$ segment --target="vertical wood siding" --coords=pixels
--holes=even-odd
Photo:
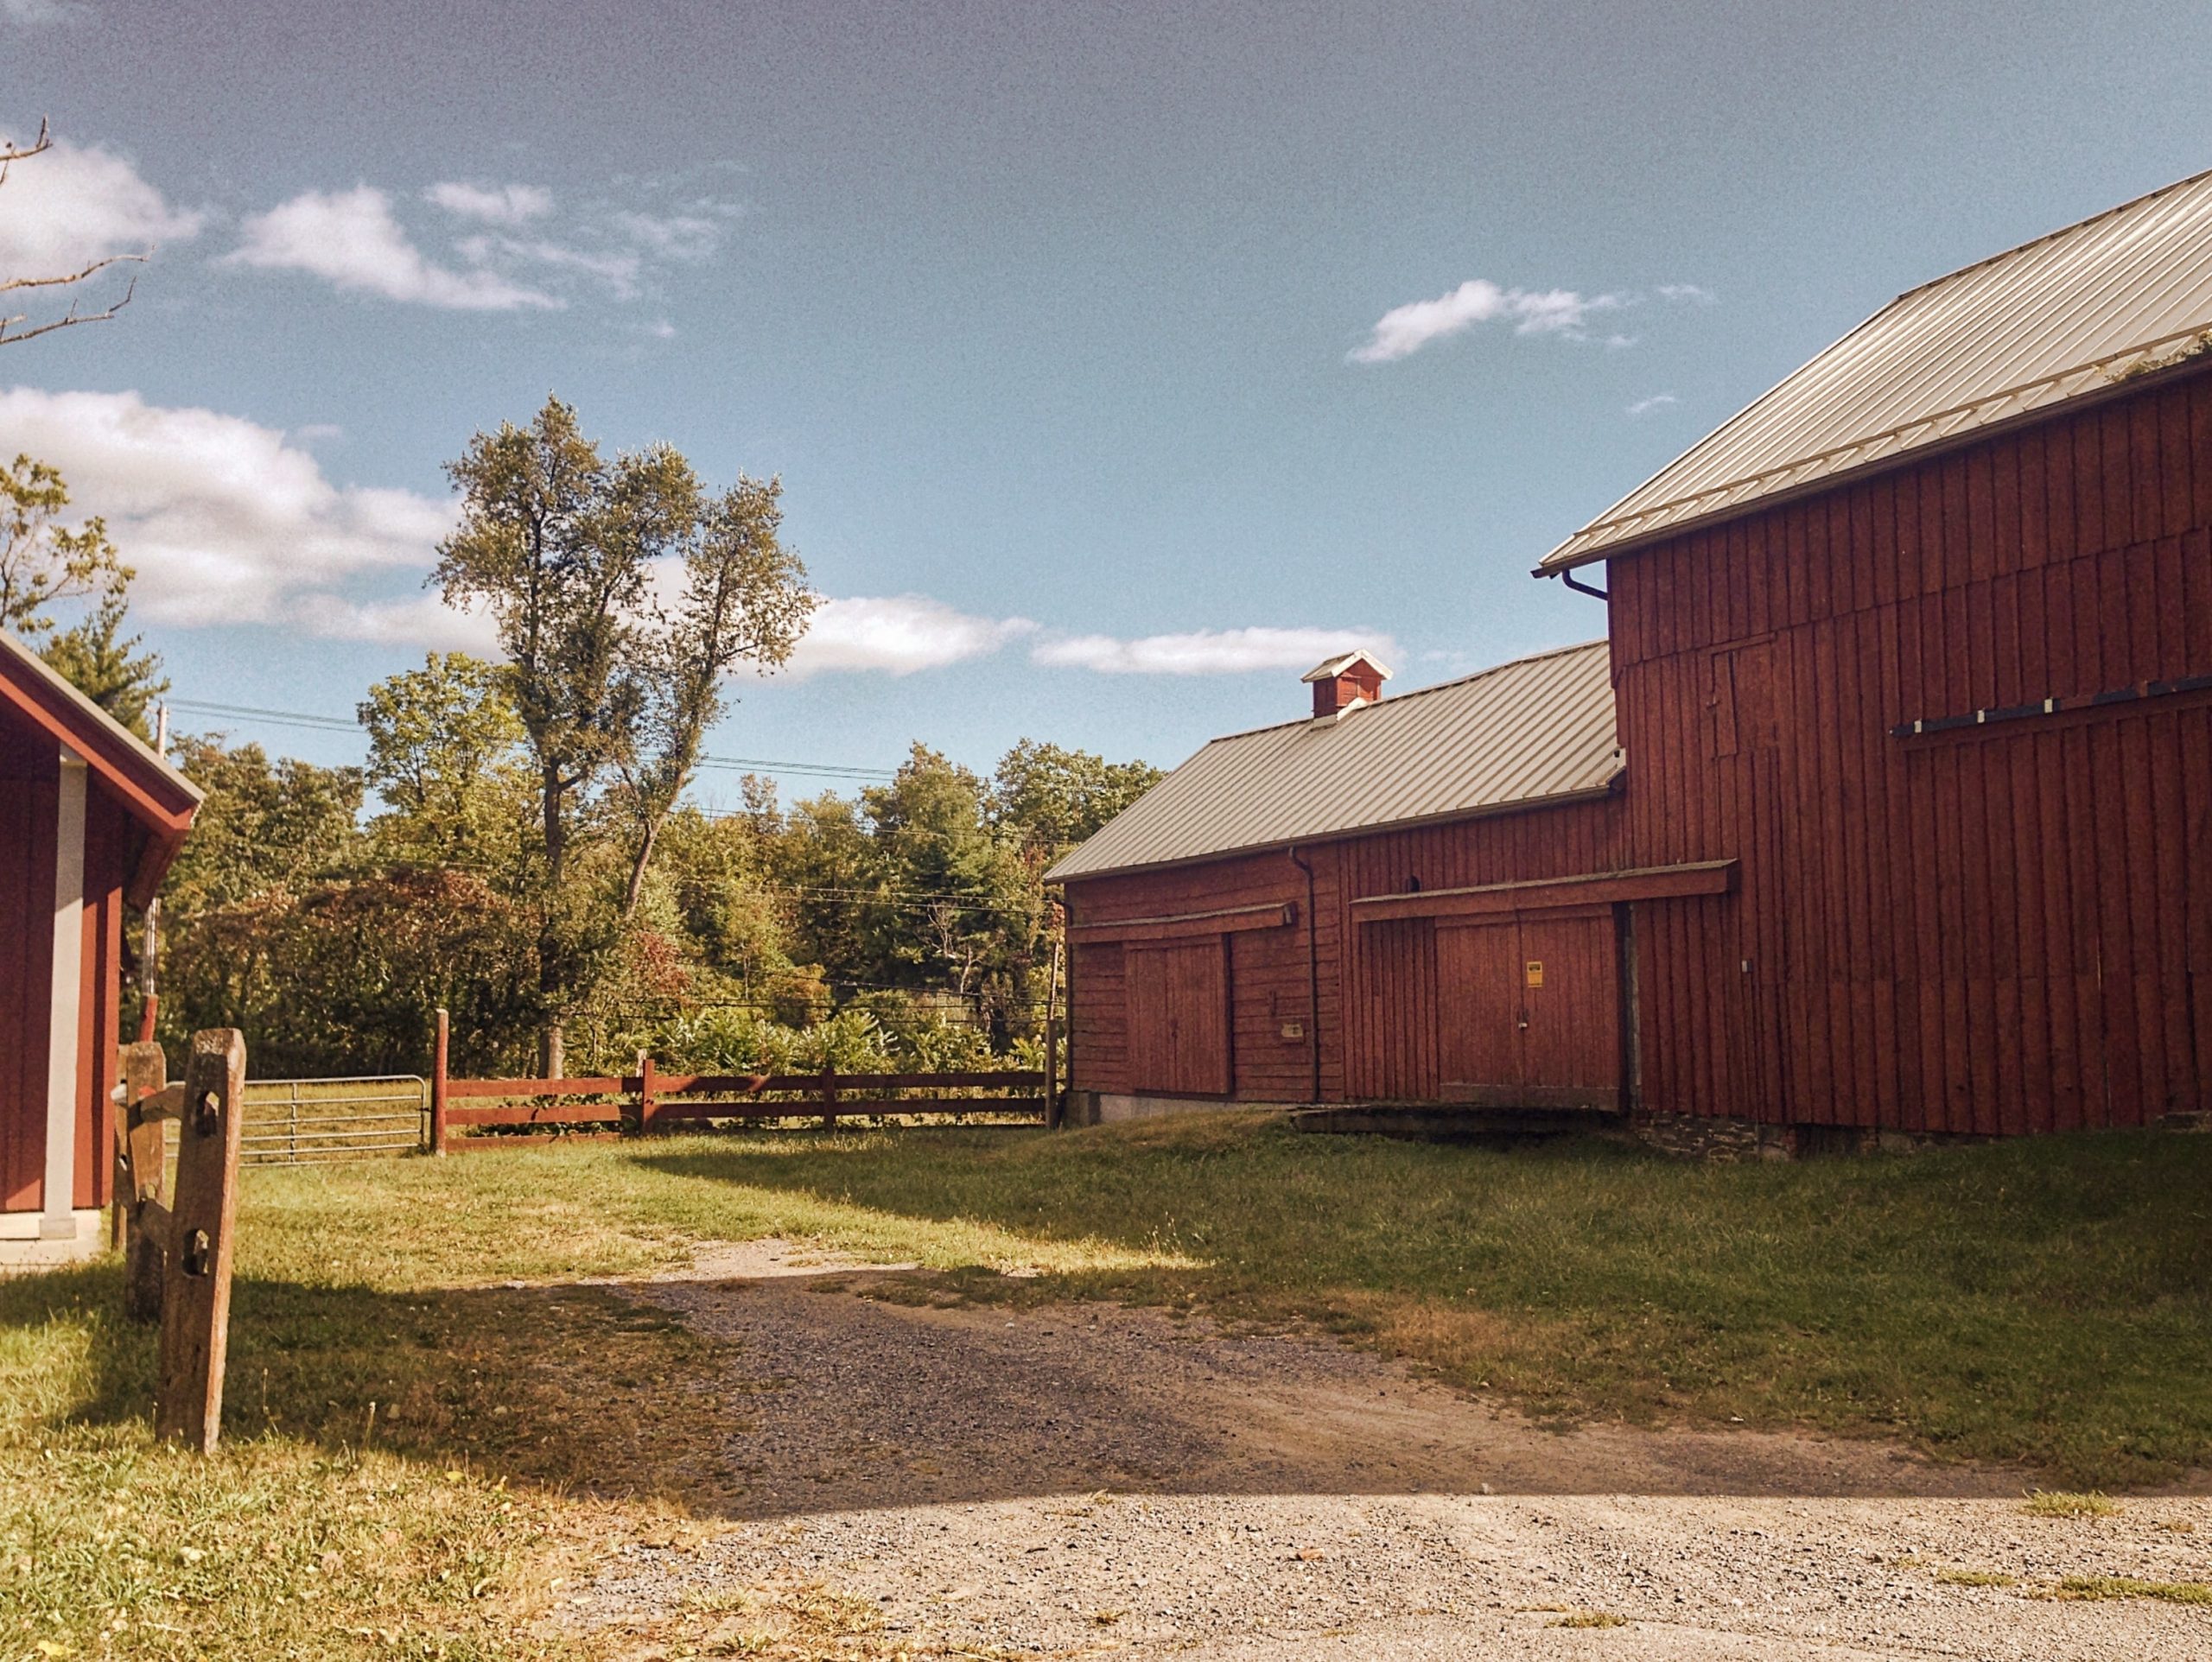
[[[1646,1097],[1655,1107],[1807,1122],[2000,1133],[2113,1125],[2204,1109],[2212,1062],[2212,698],[2188,694],[1898,740],[1895,725],[2212,673],[2212,381],[2200,374],[1674,541],[1614,563],[1609,579],[1619,717],[1630,771],[1626,833],[1639,859],[1737,857],[1741,886],[1726,899],[1638,908]]]
[[[57,762],[51,742],[36,742],[0,720],[0,1210],[31,1210],[39,1207],[43,1164],[53,932]]]

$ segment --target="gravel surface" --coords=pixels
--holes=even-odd
[[[725,1414],[723,1469],[690,1497],[695,1510],[735,1521],[692,1549],[634,1547],[573,1602],[571,1621],[647,1626],[655,1614],[754,1587],[816,1582],[875,1604],[887,1637],[969,1652],[1218,1659],[1512,1657],[2212,1659],[2212,1608],[2148,1600],[2057,1600],[2044,1595],[2069,1576],[2212,1580],[2212,1502],[2197,1494],[2127,1500],[2116,1517],[2047,1519],[2021,1512],[2024,1474],[1932,1465],[1881,1445],[1783,1435],[1590,1427],[1556,1434],[1338,1344],[1303,1338],[1233,1335],[1157,1313],[1084,1305],[1024,1312],[917,1304],[922,1288],[895,1269],[860,1271],[777,1241],[707,1253],[691,1275],[630,1289],[728,1345],[728,1373],[699,1398]],[[1974,1571],[2013,1577],[2013,1586],[1947,1580]]]

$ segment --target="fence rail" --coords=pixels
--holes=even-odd
[[[448,1127],[502,1132],[638,1129],[646,1132],[718,1120],[815,1120],[833,1127],[841,1117],[993,1115],[1050,1124],[1055,1092],[1049,1069],[894,1074],[821,1072],[800,1075],[678,1075],[658,1072],[647,1057],[640,1072],[633,1075],[462,1080],[433,1075],[429,1141],[433,1150],[482,1150],[544,1139],[508,1135],[448,1139]]]

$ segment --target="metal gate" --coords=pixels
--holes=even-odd
[[[413,1152],[428,1146],[430,1095],[429,1082],[418,1075],[391,1075],[365,1077],[247,1081],[241,1152],[242,1163],[286,1164],[326,1164]]]

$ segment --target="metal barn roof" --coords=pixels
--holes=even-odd
[[[1341,716],[1306,720],[1215,739],[1050,870],[1046,880],[1057,881],[1181,862],[1421,821],[1451,818],[1602,794],[1621,770],[1607,644],[1601,640],[1521,659],[1465,678],[1355,707]]]
[[[2212,171],[2192,177],[1904,294],[1544,557],[1538,574],[1557,572],[1616,554],[1694,523],[1966,433],[2031,414],[2194,353],[2212,326]]]

